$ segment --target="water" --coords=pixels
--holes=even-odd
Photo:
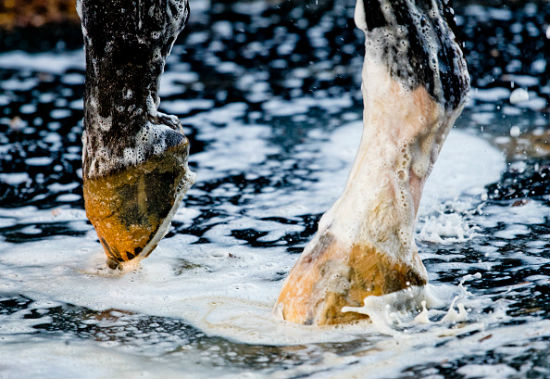
[[[394,299],[372,300],[363,308],[376,322],[340,328],[303,327],[282,322],[270,312],[283,280],[316,228],[319,217],[341,193],[361,132],[360,72],[362,61],[362,33],[353,27],[353,1],[208,3],[193,1],[191,23],[174,48],[161,84],[161,110],[179,115],[192,144],[190,166],[198,175],[166,238],[137,271],[125,275],[113,274],[104,267],[104,254],[83,211],[80,167],[84,52],[65,48],[54,40],[55,52],[4,51],[0,56],[0,377],[254,377],[277,378],[323,377],[400,378],[549,377],[550,371],[550,154],[548,110],[550,94],[547,27],[550,22],[548,2],[530,2],[491,7],[463,1],[456,10],[474,86],[469,104],[445,145],[424,193],[417,225],[417,243],[430,276],[425,313],[420,304],[408,310],[400,309]],[[513,91],[521,87],[529,97],[510,102]]]

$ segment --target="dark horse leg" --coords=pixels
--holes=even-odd
[[[135,262],[151,253],[166,232],[184,194],[193,182],[193,175],[187,167],[189,144],[177,117],[163,114],[157,111],[159,103],[158,89],[160,76],[164,69],[165,61],[177,36],[186,24],[189,13],[188,0],[79,0],[76,6],[81,19],[86,52],[86,79],[83,146],[83,173],[85,206],[87,215],[94,227],[105,250],[109,267],[116,268],[129,261]]]

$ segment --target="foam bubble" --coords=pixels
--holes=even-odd
[[[529,94],[526,89],[520,88],[516,88],[510,95],[509,101],[513,104],[516,104],[528,101],[529,99]]]
[[[458,213],[449,213],[451,214],[441,213],[435,216],[430,216],[423,220],[424,223],[419,233],[418,238],[424,241],[442,244],[451,244],[464,242],[476,237],[476,230],[479,229],[474,226],[470,226],[466,218]]]

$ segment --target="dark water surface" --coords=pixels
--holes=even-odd
[[[74,45],[76,29],[67,29],[44,42],[21,40],[22,51],[4,41],[0,55],[0,377],[100,377],[113,376],[232,377],[321,377],[472,378],[476,377],[546,378],[550,376],[550,186],[550,6],[549,2],[459,2],[455,12],[474,85],[469,102],[447,144],[426,191],[418,221],[417,242],[436,295],[443,301],[430,307],[431,324],[413,323],[414,314],[404,315],[400,324],[393,313],[380,325],[330,330],[289,326],[272,318],[270,308],[289,269],[315,231],[318,219],[341,192],[361,131],[362,100],[360,90],[363,35],[353,24],[354,1],[191,2],[191,21],[172,51],[161,85],[161,110],[179,116],[191,141],[191,168],[198,176],[164,241],[137,272],[118,277],[103,269],[104,258],[96,236],[84,213],[80,177],[84,54]],[[438,323],[449,308],[458,310],[459,301],[469,316],[447,323]],[[529,99],[516,104],[511,93],[519,89],[527,90]]]

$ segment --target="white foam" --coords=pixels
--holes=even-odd
[[[273,99],[265,102],[261,105],[265,111],[274,116],[292,116],[308,112],[311,108],[320,108],[329,113],[334,113],[339,111],[352,105],[352,100],[350,95],[344,95],[337,98],[324,98],[304,97],[290,101],[284,101],[280,99]]]
[[[291,230],[302,231],[302,225],[287,225],[261,220],[267,216],[294,217],[298,215],[324,211],[341,193],[361,134],[362,124],[358,121],[344,125],[330,134],[315,132],[303,147],[297,142],[295,158],[311,160],[311,177],[305,188],[261,192],[251,197],[251,205],[240,209],[230,204],[221,204],[217,207],[228,214],[224,221],[204,235],[212,243],[194,244],[199,237],[183,234],[161,241],[157,250],[134,271],[123,275],[106,269],[104,253],[82,211],[63,208],[56,212],[28,207],[0,211],[0,217],[17,218],[17,223],[30,223],[70,221],[72,226],[88,232],[85,237],[62,237],[18,244],[0,241],[0,288],[5,292],[19,293],[38,301],[60,301],[101,311],[111,308],[182,319],[211,336],[220,336],[242,343],[274,345],[302,345],[313,342],[348,341],[359,338],[373,338],[367,350],[357,355],[320,354],[319,359],[285,370],[284,376],[305,374],[326,369],[330,376],[390,377],[405,367],[426,362],[426,357],[437,353],[438,359],[454,359],[478,348],[482,351],[517,340],[517,334],[531,339],[549,330],[549,322],[536,322],[510,327],[495,328],[489,325],[500,317],[507,317],[504,311],[488,315],[478,315],[491,299],[470,297],[463,286],[428,286],[421,295],[412,293],[410,309],[400,308],[396,295],[368,301],[377,303],[378,311],[371,306],[369,310],[376,320],[374,324],[363,323],[343,328],[319,328],[289,324],[278,319],[270,312],[282,284],[272,279],[281,271],[288,271],[297,257],[285,251],[284,245],[261,249],[237,243],[229,235],[230,230],[249,227],[273,232],[267,238],[275,239]],[[18,375],[65,372],[77,376],[133,376],[137,372],[144,376],[181,376],[181,366],[193,377],[213,375],[194,358],[201,353],[192,349],[181,355],[164,357],[162,366],[153,359],[127,352],[127,347],[110,345],[99,342],[79,343],[69,337],[70,346],[63,341],[21,341],[12,332],[18,323],[9,322],[10,334],[15,344],[0,344],[0,353],[6,360],[4,372]],[[271,164],[282,166],[294,164],[295,160],[270,162],[266,156],[280,153],[280,148],[270,144],[272,129],[264,125],[243,125],[236,121],[244,112],[245,106],[236,104],[188,118],[199,125],[200,140],[207,142],[209,154],[197,155],[200,177],[222,178],[232,171],[245,172],[251,177],[277,172]],[[444,202],[473,191],[498,178],[504,163],[501,154],[484,141],[455,129],[450,134],[424,193],[420,216],[426,218]],[[542,222],[544,215],[535,203],[509,209],[518,222]],[[182,208],[174,217],[184,223],[192,223],[200,208]],[[178,275],[177,268],[183,258],[195,266]],[[280,377],[283,372],[274,370],[269,372],[251,372],[256,375]],[[32,323],[19,324],[23,331],[31,331]],[[479,339],[488,334],[494,335],[479,347]],[[227,120],[227,127],[213,126],[220,120]],[[494,219],[495,209],[487,208],[488,217]],[[438,343],[447,343],[444,349],[433,348]],[[426,311],[422,313],[421,300],[426,300]],[[246,375],[226,372],[229,377]],[[452,302],[456,295],[462,295],[453,306]],[[466,201],[462,209],[474,206]],[[380,333],[392,336],[380,338]]]
[[[107,343],[92,344],[88,342],[59,340],[45,341],[37,338],[20,341],[10,341],[0,344],[0,354],[2,358],[2,367],[1,371],[3,377],[18,377],[53,378],[62,376],[76,378],[171,378],[210,378],[211,371],[207,370],[196,363],[198,356],[188,356],[179,362],[185,365],[187,372],[173,364],[166,362],[162,365],[154,358],[114,349]],[[230,376],[230,372],[225,374],[220,374],[219,377]]]
[[[185,90],[188,85],[195,82],[199,80],[198,74],[192,71],[188,68],[186,68],[190,71],[179,71],[185,68],[178,68],[178,71],[170,71],[163,73],[160,79],[159,96],[169,96],[173,95],[182,94]]]
[[[472,97],[477,100],[488,102],[497,102],[504,99],[508,98],[510,95],[510,90],[506,88],[496,87],[497,88],[483,89],[477,89],[477,88],[472,91]]]
[[[520,335],[526,340],[548,335],[550,323],[547,319],[532,323],[529,328],[524,325],[518,325],[495,328],[485,333],[483,324],[476,324],[448,330],[453,333],[449,335],[440,334],[437,339],[440,344],[444,343],[444,350],[435,344],[434,335],[429,331],[407,335],[403,335],[399,338],[389,339],[377,345],[378,351],[374,349],[365,352],[361,359],[361,364],[353,365],[346,365],[343,359],[331,362],[332,367],[339,366],[344,368],[333,373],[331,378],[367,378],[398,377],[404,369],[413,367],[427,361],[436,364],[449,360],[450,361],[466,356],[483,355],[490,350],[499,348],[507,344],[516,345]],[[478,369],[477,374],[484,372],[476,365],[467,365],[463,373],[474,374],[469,369]],[[528,366],[517,373],[516,377],[525,377]],[[322,362],[321,367],[330,367],[327,362]],[[441,330],[433,330],[434,333],[441,333]],[[504,373],[509,370],[498,370]],[[293,371],[287,372],[290,376]],[[489,338],[482,340],[489,335]]]
[[[439,156],[425,185],[419,210],[419,215],[427,214],[437,209],[444,200],[452,200],[457,199],[464,193],[478,196],[485,192],[484,186],[498,180],[505,165],[505,159],[504,154],[493,147],[486,141],[463,131],[452,130],[443,146]]]
[[[316,162],[322,168],[314,171],[313,183],[307,190],[294,192],[287,200],[280,192],[258,194],[256,200],[262,209],[249,209],[243,217],[217,229],[213,227],[207,236],[215,245],[190,245],[197,237],[181,235],[162,241],[155,253],[141,263],[141,269],[123,276],[104,275],[104,255],[92,229],[86,238],[62,238],[18,245],[2,243],[0,258],[2,288],[38,298],[54,299],[100,310],[114,308],[185,319],[210,333],[252,343],[289,344],[307,341],[340,340],[350,338],[350,331],[334,330],[321,333],[315,328],[290,325],[273,318],[271,308],[279,291],[280,283],[261,279],[275,276],[278,271],[289,269],[296,257],[285,253],[284,248],[256,249],[246,246],[223,243],[228,230],[240,227],[273,228],[274,223],[262,222],[256,218],[246,221],[257,213],[260,217],[282,215],[293,217],[297,214],[322,210],[340,194],[361,130],[361,122],[354,122],[337,129],[326,143],[320,145]],[[424,209],[430,210],[429,205],[436,207],[443,200],[485,184],[494,177],[498,166],[488,168],[489,175],[482,170],[471,170],[472,165],[482,157],[485,162],[501,162],[500,154],[480,140],[459,131],[452,131],[438,165],[442,166],[441,170],[434,170],[431,191]],[[253,141],[263,141],[270,136],[269,130],[260,126],[243,127],[242,133],[235,124],[230,128],[216,128],[204,123],[201,139],[219,141],[210,145],[210,155],[195,157],[202,168],[201,176],[223,177],[227,170],[245,170],[277,150],[254,145]],[[54,215],[47,211],[21,208],[4,215],[40,222],[51,220],[85,220],[84,212],[66,211]],[[208,269],[191,270],[177,276],[173,269],[179,258],[183,258]],[[239,117],[241,111],[230,107],[219,111],[227,115],[234,111],[234,117]],[[217,156],[218,152],[229,154],[209,163],[208,157]],[[182,209],[175,217],[185,220],[188,210]],[[282,232],[288,232],[289,227],[278,225]],[[220,161],[227,162],[227,167],[217,166]],[[248,151],[258,154],[256,158],[248,156]],[[468,154],[464,153],[464,145],[469,145]],[[336,174],[332,167],[339,167]],[[57,279],[51,282],[52,274]]]
[[[27,182],[30,182],[30,176],[26,173],[0,173],[0,181],[8,184],[12,186],[16,186]]]
[[[448,214],[439,212],[436,216],[429,216],[425,219],[421,229],[418,235],[419,239],[427,242],[431,242],[439,244],[452,244],[465,242],[477,236],[476,232],[477,228],[469,225],[467,220],[458,213],[454,213]]]
[[[519,372],[511,367],[503,364],[490,364],[485,365],[481,364],[468,364],[458,369],[456,373],[463,375],[464,378],[497,378],[518,377]]]
[[[50,165],[53,161],[53,157],[48,157],[44,156],[46,157],[39,157],[27,158],[25,161],[26,164],[30,166],[46,166]]]
[[[62,74],[69,69],[74,69],[85,70],[85,62],[84,51],[80,49],[75,51],[69,52],[63,54],[47,53],[38,53],[34,54],[21,51],[14,51],[0,54],[0,67],[8,69],[28,69],[37,72],[41,72],[57,74]]]
[[[178,100],[162,101],[160,108],[171,114],[185,114],[191,111],[196,110],[204,110],[212,108],[214,104],[214,101],[205,99],[193,99],[189,100]]]
[[[522,88],[517,88],[519,89],[515,89],[510,95],[509,99],[510,103],[515,104],[521,103],[529,100],[529,94],[526,90]]]
[[[0,86],[5,90],[12,91],[28,91],[33,88],[38,84],[38,80],[35,78],[19,79],[15,78],[11,78],[0,82]]]

